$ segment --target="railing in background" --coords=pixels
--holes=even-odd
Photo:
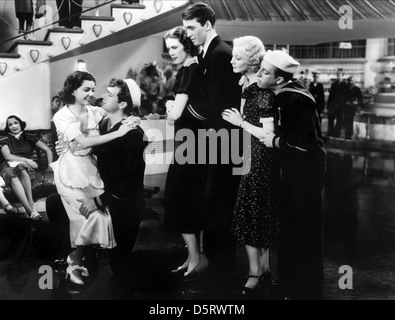
[[[395,38],[389,38],[388,40],[387,49],[387,54],[385,55],[390,56],[395,56]]]
[[[49,22],[41,26],[41,22],[37,28],[35,25],[34,30],[24,33],[14,37],[4,40],[2,44],[15,40],[18,40],[26,35],[30,34],[34,34],[36,32],[40,30],[51,28],[57,24],[61,21],[69,19],[71,17],[82,15],[88,12],[94,12],[97,17],[99,8],[110,4],[115,2],[119,2],[119,0],[88,0],[83,3],[82,8],[82,12],[63,19],[61,20],[55,20],[57,13],[57,11],[53,17],[46,17]],[[39,8],[37,11],[44,12],[44,9]],[[93,2],[93,6],[88,6],[86,5]],[[52,12],[52,10],[48,10],[48,12]]]
[[[366,40],[356,40],[354,41],[350,41],[347,43],[351,44],[351,49],[340,49],[340,42],[325,43],[314,45],[281,45],[277,44],[273,45],[265,45],[266,50],[280,50],[285,47],[289,52],[290,55],[297,59],[330,59],[353,58],[366,58]]]

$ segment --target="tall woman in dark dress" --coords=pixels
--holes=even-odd
[[[198,53],[196,48],[187,36],[186,31],[183,27],[177,27],[165,34],[166,45],[174,64],[182,65],[178,72],[173,90],[175,94],[175,101],[168,101],[166,105],[168,114],[168,121],[175,121],[175,144],[174,161],[170,166],[166,182],[165,203],[166,224],[174,230],[181,233],[188,247],[188,259],[175,271],[181,271],[186,276],[203,268],[207,261],[200,251],[198,235],[202,228],[201,221],[205,179],[205,166],[197,163],[197,136],[198,130],[203,128],[205,118],[199,114],[199,110],[201,95],[201,73],[200,68],[195,57]]]
[[[274,129],[274,111],[273,104],[275,96],[272,91],[260,89],[256,84],[257,79],[256,75],[265,52],[264,46],[258,38],[246,36],[234,40],[233,56],[231,61],[235,73],[243,74],[240,83],[243,87],[241,114],[237,109],[225,110],[222,116],[225,120],[248,131],[251,135],[251,144],[244,144],[244,165],[247,169],[241,179],[234,212],[232,232],[238,243],[246,248],[249,261],[249,275],[242,291],[243,294],[248,294],[270,280],[269,250],[278,233],[278,208],[279,176],[280,172],[279,165],[273,150],[265,147],[259,140],[260,134],[265,127],[269,129],[268,124]]]

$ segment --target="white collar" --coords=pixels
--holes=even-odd
[[[213,36],[206,41],[203,47],[204,53],[203,52],[203,56],[204,58],[206,54],[211,43],[214,38],[218,36],[219,35],[215,34]]]
[[[24,132],[25,131],[22,131],[18,134],[11,134],[10,132],[10,135],[18,140],[19,140],[22,135]]]

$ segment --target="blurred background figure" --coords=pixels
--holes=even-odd
[[[360,106],[361,108],[363,104],[363,97],[361,89],[355,85],[353,76],[352,76],[347,79],[347,86],[345,96],[345,105],[343,111],[343,123],[345,130],[345,139],[351,140],[353,135],[354,119],[355,114]]]
[[[57,5],[59,12],[58,11],[59,17],[59,27],[72,28],[81,28],[81,22],[80,18],[82,11],[82,6],[83,0],[56,0]]]
[[[175,96],[173,92],[173,88],[176,80],[174,71],[172,67],[168,65],[163,72],[164,80],[164,81],[161,94],[162,98],[158,101],[157,111],[156,112],[160,115],[166,115],[166,105],[167,101],[174,100],[175,100]]]
[[[161,89],[162,82],[161,76],[161,72],[157,66],[155,61],[145,65],[141,72],[140,83],[140,87],[143,92],[144,97],[142,99],[147,100],[153,105],[153,113],[156,113],[158,104],[159,96]]]
[[[64,106],[63,103],[58,95],[57,95],[53,97],[51,101],[51,113],[52,117]]]
[[[16,16],[19,22],[19,34],[23,34],[23,38],[26,40],[34,40],[33,36],[30,34],[25,34],[33,30],[33,4],[32,0],[15,0],[15,10]]]
[[[342,120],[343,114],[343,107],[345,103],[345,95],[347,88],[346,82],[342,81],[342,74],[339,72],[337,75],[337,79],[332,83],[327,104],[328,114],[328,136],[336,137],[340,137],[343,119]],[[336,126],[334,125],[336,120]]]
[[[175,80],[173,68],[169,66],[163,72],[164,78],[165,76],[165,81],[163,85],[163,98],[173,97],[174,98],[173,88],[175,83]]]
[[[313,81],[310,83],[309,88],[310,93],[313,95],[316,101],[317,106],[317,110],[319,117],[321,123],[322,121],[322,113],[324,109],[325,105],[325,99],[324,88],[322,84],[318,81],[319,79],[319,74],[315,72],[313,72]]]

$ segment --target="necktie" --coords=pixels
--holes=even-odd
[[[204,50],[202,50],[198,56],[198,60],[199,64],[201,64],[203,60]]]

